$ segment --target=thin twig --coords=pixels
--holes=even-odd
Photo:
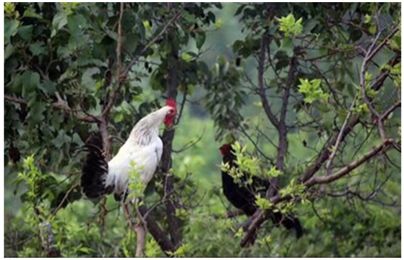
[[[175,122],[175,124],[176,126],[179,122],[182,116],[186,101],[187,93],[187,87],[184,92],[183,97],[181,104],[180,110],[177,118]]]
[[[202,132],[196,139],[192,140],[179,149],[177,149],[177,150],[173,148],[172,151],[174,153],[180,153],[187,150],[201,141],[204,135],[205,131],[205,128]]]
[[[134,57],[123,72],[124,75],[127,75],[131,68],[138,60],[141,55],[162,36],[171,24],[173,23],[180,17],[181,13],[179,10],[170,20],[169,20],[158,34],[150,40],[148,44],[142,49],[136,57]]]
[[[57,207],[52,213],[54,216],[62,206],[67,199],[70,193],[77,187],[79,187],[79,184],[75,184],[71,186],[71,187],[65,194],[61,201]]]
[[[360,158],[350,163],[338,171],[330,175],[326,176],[317,176],[303,183],[307,186],[311,186],[315,184],[323,184],[332,182],[339,179],[358,167],[381,152],[384,152],[390,148],[391,148],[394,141],[393,139],[387,139],[379,145],[373,149],[371,150]]]
[[[387,119],[389,115],[393,112],[394,112],[395,109],[401,106],[401,100],[399,100],[388,109],[380,116],[380,119],[383,120]]]
[[[355,106],[356,102],[357,96],[355,96],[352,102],[347,115],[341,128],[337,137],[337,139],[335,143],[332,147],[332,152],[326,164],[326,169],[327,175],[331,174],[331,166],[334,159],[337,153],[343,134],[348,123],[351,115]]]
[[[261,99],[261,101],[263,105],[264,111],[266,114],[270,122],[277,128],[279,127],[279,123],[278,120],[272,111],[265,92],[264,71],[264,65],[266,58],[266,48],[268,43],[268,39],[264,36],[261,40],[261,44],[259,57],[258,62],[258,79],[259,95]]]
[[[382,122],[380,115],[375,108],[372,103],[369,99],[366,93],[366,70],[368,66],[368,64],[371,59],[383,45],[380,44],[379,46],[374,49],[374,47],[381,34],[381,32],[379,32],[371,44],[367,51],[361,67],[360,76],[360,85],[362,96],[367,106],[371,112],[376,118],[377,123],[380,135],[383,141],[384,140],[386,139],[386,136],[383,123]],[[385,42],[386,44],[386,41],[382,41]]]

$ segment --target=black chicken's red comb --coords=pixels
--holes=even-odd
[[[226,144],[222,145],[219,149],[220,150],[222,155],[229,155],[227,154],[231,153],[231,144]]]

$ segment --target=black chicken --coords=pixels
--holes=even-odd
[[[229,202],[237,208],[241,210],[248,216],[252,216],[256,211],[258,207],[255,203],[256,199],[256,195],[260,194],[263,198],[271,182],[259,178],[255,176],[252,177],[252,183],[248,185],[240,184],[235,183],[234,179],[226,172],[222,170],[222,182],[224,195],[225,195]],[[282,225],[289,230],[294,228],[297,238],[301,237],[303,232],[299,221],[296,217],[289,214],[288,215],[284,215],[279,212],[271,212],[270,218],[275,225]],[[232,168],[238,167],[234,153],[234,151],[230,144],[224,144],[219,148],[223,157],[223,163],[228,163],[231,169]],[[242,184],[246,181],[246,178],[244,175],[241,179]]]

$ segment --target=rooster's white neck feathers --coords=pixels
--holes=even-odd
[[[158,136],[159,127],[164,120],[170,108],[169,106],[164,106],[158,110],[149,114],[141,119],[134,127],[131,132],[128,140],[134,144],[143,146],[149,144],[152,140],[152,138]]]

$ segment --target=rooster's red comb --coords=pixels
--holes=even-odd
[[[171,98],[167,98],[166,103],[166,105],[171,107],[176,108],[176,103],[175,99]]]

